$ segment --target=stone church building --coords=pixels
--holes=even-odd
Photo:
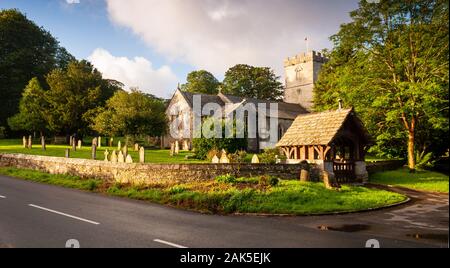
[[[182,117],[187,118],[188,122],[177,126],[179,132],[183,132],[183,128],[189,125],[189,129],[192,129],[194,113],[193,105],[195,96],[200,96],[202,109],[207,103],[214,103],[219,105],[216,107],[237,107],[252,103],[256,107],[260,104],[266,104],[267,108],[272,103],[277,103],[278,107],[278,124],[276,134],[278,136],[273,139],[263,139],[258,136],[252,139],[248,138],[248,146],[247,150],[250,152],[258,152],[266,148],[275,146],[297,117],[299,115],[308,113],[312,107],[313,97],[313,87],[321,67],[328,60],[320,53],[312,51],[299,54],[284,61],[285,75],[286,79],[285,84],[284,100],[278,102],[234,96],[220,93],[216,95],[201,94],[184,92],[177,89],[170,100],[166,110],[166,113],[169,120],[169,125],[173,125],[174,121]],[[178,141],[181,150],[188,150],[192,149],[192,141],[193,137],[192,132],[188,138],[185,134],[182,138],[174,137],[169,133],[160,141],[165,148],[170,148],[171,144]],[[268,111],[255,111],[258,113],[264,112],[267,116],[268,122],[270,114]],[[245,122],[247,128],[248,121],[246,117]]]

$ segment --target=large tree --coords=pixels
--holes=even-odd
[[[0,10],[0,106],[3,110],[0,114],[0,126],[5,126],[7,119],[18,111],[18,106],[23,90],[32,77],[37,77],[40,81],[44,81],[44,76],[49,72],[56,67],[63,67],[67,65],[67,62],[75,59],[67,51],[59,46],[57,40],[47,31],[26,18],[27,17],[15,9]]]
[[[182,85],[181,90],[193,93],[214,94],[217,94],[220,83],[214,76],[214,75],[207,71],[203,70],[198,70],[200,71],[196,71],[190,72],[187,76],[187,83]]]
[[[45,99],[45,92],[41,86],[37,78],[33,78],[26,87],[22,95],[19,106],[19,113],[8,119],[8,124],[12,130],[25,130],[31,132],[38,132],[42,135],[47,128],[47,124],[46,117],[48,105]]]
[[[335,46],[330,55],[331,60],[324,67],[315,88],[315,105],[317,110],[327,109],[335,107],[337,98],[342,98],[348,105],[352,105],[361,114],[369,129],[376,137],[377,145],[383,149],[396,148],[398,144],[404,144],[410,170],[415,170],[415,153],[417,142],[421,142],[419,150],[427,150],[426,144],[440,133],[447,133],[448,127],[449,98],[448,91],[449,81],[448,2],[443,0],[399,1],[395,0],[367,1],[363,0],[359,3],[359,8],[351,13],[352,22],[342,25],[339,32],[331,38]]]
[[[167,126],[167,121],[165,113],[165,106],[163,100],[154,97],[136,90],[132,90],[131,93],[124,91],[119,91],[115,93],[113,97],[108,100],[105,107],[99,109],[97,116],[92,118],[91,123],[91,128],[101,134],[109,136],[117,136],[122,135],[136,137],[142,135],[147,135],[157,137],[165,133]]]
[[[267,67],[255,67],[243,64],[239,64],[227,70],[221,89],[222,93],[245,97],[269,100],[277,100],[281,99],[283,92],[283,86],[274,72],[274,71]]]
[[[117,82],[103,79],[101,73],[96,70],[88,61],[72,61],[67,65],[67,69],[55,69],[48,75],[46,79],[49,89],[45,94],[48,105],[48,110],[47,119],[50,130],[56,133],[69,134],[76,132],[84,134],[88,131],[89,117],[96,108],[104,106],[106,101],[111,97],[118,88],[119,84]]]

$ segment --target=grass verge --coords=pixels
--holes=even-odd
[[[399,186],[416,190],[446,193],[449,193],[449,176],[441,173],[423,170],[418,170],[414,173],[410,173],[407,168],[403,168],[398,170],[375,173],[370,176],[370,182],[372,183],[388,185]]]
[[[0,174],[21,178],[38,182],[79,189],[88,191],[105,193],[110,195],[148,201],[201,212],[221,214],[242,213],[292,214],[297,215],[343,212],[350,212],[376,208],[394,204],[406,200],[405,196],[387,191],[356,186],[344,185],[340,191],[326,189],[322,183],[305,183],[298,181],[281,180],[277,186],[260,185],[258,178],[241,178],[232,183],[226,183],[214,181],[199,182],[184,184],[150,185],[145,187],[115,184],[105,184],[102,180],[92,179],[83,179],[75,176],[61,175],[54,175],[38,171],[13,168],[0,168]]]

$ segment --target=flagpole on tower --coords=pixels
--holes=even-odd
[[[306,49],[306,53],[310,52],[309,51],[309,42],[308,37],[305,37]]]

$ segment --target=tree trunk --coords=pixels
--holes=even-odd
[[[410,172],[414,172],[415,170],[415,163],[414,144],[414,133],[413,131],[409,131],[408,140],[408,165]]]

